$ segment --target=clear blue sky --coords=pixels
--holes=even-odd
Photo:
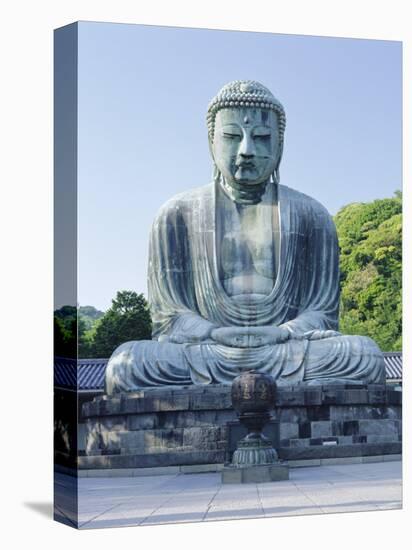
[[[225,83],[235,79],[255,79],[265,84],[284,105],[287,117],[284,154],[281,166],[281,183],[313,196],[335,214],[343,205],[392,196],[394,191],[401,188],[401,42],[396,42],[222,31],[83,22],[79,24],[79,161],[78,165],[79,239],[79,303],[107,310],[117,290],[130,289],[147,294],[146,278],[148,238],[151,223],[159,207],[174,194],[209,183],[211,174],[205,119],[208,102]]]

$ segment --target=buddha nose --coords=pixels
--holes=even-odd
[[[244,158],[250,158],[254,156],[256,152],[253,140],[248,134],[245,134],[240,144],[239,153],[239,155],[243,157]]]

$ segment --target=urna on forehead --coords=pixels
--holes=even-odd
[[[258,107],[231,107],[227,108],[223,108],[216,113],[215,122],[215,128],[229,124],[237,124],[246,127],[260,125],[277,129],[278,125],[278,117],[276,112]]]

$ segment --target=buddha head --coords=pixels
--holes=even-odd
[[[266,87],[255,81],[233,81],[223,87],[209,105],[207,118],[208,126],[209,144],[214,163],[214,178],[219,181],[235,200],[253,203],[260,199],[268,182],[278,183],[279,177],[279,166],[282,154],[285,123],[285,114],[282,106]]]

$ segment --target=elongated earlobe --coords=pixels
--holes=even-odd
[[[213,168],[212,177],[214,182],[217,183],[221,181],[221,173],[216,164],[214,162],[213,164]]]
[[[279,168],[276,168],[274,172],[271,175],[271,182],[275,184],[278,184],[279,182]]]

